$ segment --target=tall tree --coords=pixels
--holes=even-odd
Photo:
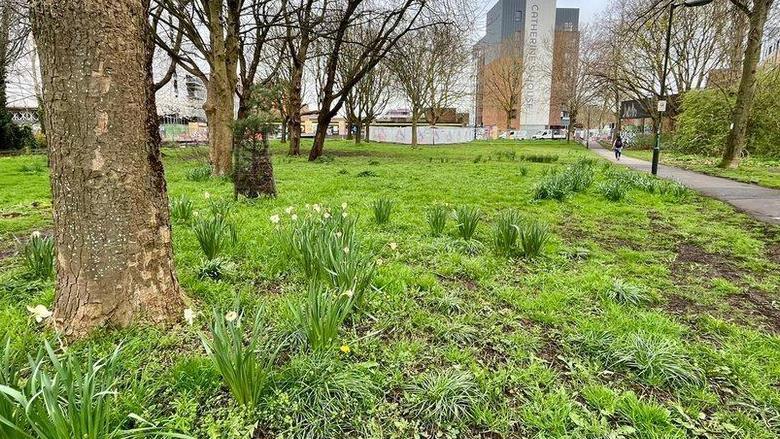
[[[29,33],[29,25],[23,0],[3,0],[0,4],[0,149],[15,149],[21,147],[22,137],[20,130],[12,121],[12,115],[7,109],[7,86],[6,82],[9,68],[18,61],[25,51]]]
[[[726,143],[723,157],[719,165],[723,168],[734,168],[738,166],[745,146],[747,129],[751,116],[751,111],[755,95],[758,64],[760,60],[764,31],[774,0],[730,0],[736,9],[748,19],[749,27],[742,65],[742,72],[732,116],[732,124]]]
[[[57,274],[54,314],[56,327],[67,337],[80,337],[99,326],[124,327],[141,318],[156,323],[172,322],[179,316],[184,303],[173,265],[167,191],[159,149],[158,122],[146,108],[155,105],[147,42],[148,0],[33,0],[31,5],[33,29],[41,59],[43,94],[50,158]]]
[[[204,83],[207,93],[204,109],[209,127],[210,159],[215,175],[227,175],[231,170],[233,135],[232,125],[236,117],[236,107],[243,113],[248,107],[248,92],[259,76],[263,76],[262,83],[270,79],[276,70],[282,57],[278,53],[279,45],[273,43],[278,40],[285,10],[286,0],[154,0],[156,6],[165,11],[160,17],[160,29],[157,33],[156,42],[188,72]],[[178,48],[169,43],[176,40],[171,35],[182,34],[184,40]]]
[[[520,38],[509,38],[496,47],[488,47],[480,50],[493,51],[497,53],[484,53],[483,56],[492,60],[483,66],[481,71],[483,88],[483,97],[485,105],[492,107],[503,113],[505,120],[505,129],[509,130],[513,128],[513,121],[518,119],[522,94],[522,80],[525,69],[525,65]]]

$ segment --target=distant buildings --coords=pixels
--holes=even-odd
[[[500,130],[519,129],[529,135],[546,128],[563,128],[562,113],[568,111],[564,104],[564,91],[566,83],[573,78],[567,78],[565,73],[574,69],[563,69],[568,63],[577,62],[579,46],[579,9],[567,8],[556,8],[556,0],[499,0],[487,14],[486,23],[486,35],[475,47],[476,67],[477,71],[475,116],[477,125],[496,127]],[[515,82],[520,81],[519,102],[507,121],[507,113],[499,102],[501,98],[495,95],[495,86],[489,86],[486,82],[487,72],[495,76],[497,69],[508,70],[507,66],[501,66],[509,55],[504,48],[508,45],[516,45],[516,55],[522,64],[522,75],[511,75]]]
[[[780,27],[768,27],[765,31],[764,42],[763,40],[761,62],[766,65],[780,65]]]

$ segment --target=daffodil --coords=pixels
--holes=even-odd
[[[347,354],[351,352],[351,350],[349,346],[347,345],[343,345],[340,347],[340,351],[343,353]]]
[[[235,311],[231,311],[225,314],[225,320],[229,322],[233,322],[234,321],[238,318],[238,314]]]
[[[348,216],[347,212],[342,212],[342,217],[345,218]]]
[[[335,236],[340,239],[343,235],[342,232],[338,231],[339,232],[336,232]]]
[[[52,316],[52,312],[43,305],[39,304],[34,307],[26,306],[27,310],[32,314],[35,319],[37,323],[39,323],[48,318]]]
[[[350,289],[343,293],[343,295],[349,297],[347,298],[351,298],[355,295],[354,294],[353,290]]]
[[[345,254],[349,254],[350,250],[348,246],[345,246],[343,249],[343,250]]]
[[[280,221],[280,216],[277,214],[270,216],[270,221],[274,224],[278,224]]]
[[[293,221],[297,221],[298,217],[298,215],[296,214],[292,214],[291,216],[291,220]]]
[[[348,205],[346,204],[348,203],[344,202],[341,205],[342,209],[346,210]]]
[[[193,324],[195,316],[195,312],[190,308],[186,308],[183,312],[185,322],[187,322],[187,324],[191,326]]]
[[[41,237],[41,232],[39,231],[33,231],[31,235],[32,238],[37,238]]]
[[[390,249],[395,251],[398,247],[398,244],[395,242],[390,242],[389,245]]]
[[[376,264],[379,266],[383,265],[384,263],[383,259],[379,258],[376,260]]]
[[[313,206],[313,210],[318,213],[322,212],[321,211],[321,206],[318,204],[314,204]]]
[[[208,192],[204,192],[203,196],[204,196],[205,199],[209,199],[211,196],[212,195]]]
[[[294,209],[293,206],[290,206],[285,209],[285,213],[289,215],[290,213],[291,215]]]
[[[323,218],[328,219],[332,216],[330,214],[329,212],[325,212],[323,215]]]

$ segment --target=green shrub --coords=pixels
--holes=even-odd
[[[617,202],[622,200],[625,198],[627,191],[625,184],[621,181],[616,179],[611,179],[606,182],[602,183],[599,187],[601,194],[608,200],[613,202]]]
[[[448,209],[445,205],[438,204],[431,207],[426,214],[427,221],[431,230],[432,236],[441,236],[446,226],[448,213]]]
[[[570,192],[569,179],[564,173],[553,173],[544,176],[536,186],[534,190],[534,199],[540,200],[551,199],[562,201],[567,197]]]
[[[390,216],[394,205],[393,201],[385,198],[381,198],[374,201],[372,206],[375,220],[377,224],[384,224],[389,222]]]
[[[688,360],[688,355],[680,345],[667,338],[663,338],[654,334],[644,334],[640,333],[622,337],[614,343],[609,361],[610,367],[621,367],[631,370],[651,385],[675,387],[689,385],[699,385],[702,381],[702,371]]]
[[[594,177],[594,173],[592,168],[593,164],[593,161],[585,159],[587,160],[581,160],[567,168],[564,175],[568,176],[568,182],[570,191],[575,192],[581,192],[588,188],[592,184]]]
[[[22,251],[25,268],[29,274],[38,279],[47,279],[52,277],[54,273],[54,264],[55,256],[54,241],[52,237],[43,235],[35,231],[24,245]]]
[[[228,259],[219,256],[212,259],[205,259],[198,268],[198,277],[202,279],[208,278],[214,280],[220,280],[220,279],[232,277],[236,274],[237,268],[236,264]]]
[[[6,393],[0,390],[0,438],[7,439],[19,439],[24,438],[23,431],[18,431],[13,425],[20,426],[24,425],[24,408],[18,405],[13,398]],[[21,369],[18,367],[16,355],[11,350],[10,338],[6,336],[2,356],[0,359],[0,386],[5,386],[9,389],[20,389],[21,377]],[[7,423],[1,420],[6,419]]]
[[[133,437],[158,437],[162,436],[186,438],[187,436],[162,432],[164,431],[134,414],[126,416],[118,413],[116,384],[119,368],[117,361],[120,351],[119,347],[108,357],[93,360],[91,353],[84,359],[66,351],[62,358],[58,357],[47,341],[45,345],[46,354],[30,360],[30,374],[24,387],[0,386],[0,393],[18,410],[11,419],[3,419],[4,427],[13,432],[10,437],[48,439],[113,439]],[[138,427],[125,429],[128,416]]]
[[[519,156],[520,161],[525,161],[537,163],[553,163],[559,161],[559,155],[541,154],[523,154]]]
[[[186,195],[182,195],[171,199],[171,216],[174,221],[187,224],[191,222],[193,214],[193,201]]]
[[[519,235],[520,249],[523,256],[527,258],[534,258],[542,254],[545,246],[551,237],[547,227],[541,223],[535,221],[531,221],[526,223],[519,229]]]
[[[517,251],[517,243],[520,232],[520,228],[522,221],[519,212],[515,210],[508,210],[499,214],[494,225],[494,237],[493,241],[495,251],[500,254],[507,256],[514,255]]]
[[[230,218],[233,210],[234,204],[231,200],[225,199],[219,199],[211,198],[209,202],[209,212],[215,217],[221,217],[226,219]]]
[[[372,177],[377,177],[378,175],[377,173],[371,170],[366,170],[359,172],[357,175],[357,177],[363,178]]]
[[[471,240],[476,231],[478,225],[481,219],[482,215],[481,211],[478,207],[461,205],[455,208],[455,219],[457,223],[458,233],[460,237],[467,241]]]
[[[620,280],[616,280],[611,288],[606,291],[605,295],[607,299],[621,304],[637,306],[653,301],[653,297],[644,289],[632,284]]]
[[[519,175],[524,177],[528,175],[529,171],[529,170],[527,166],[521,166],[517,169],[519,170]]]
[[[187,170],[185,175],[185,179],[189,181],[199,182],[203,182],[209,180],[212,174],[212,170],[210,166],[204,165],[206,166],[200,166]]]
[[[292,301],[288,303],[288,308],[299,333],[312,351],[321,352],[332,349],[338,339],[339,331],[343,323],[347,319],[354,309],[357,298],[351,290],[343,292],[336,291],[325,288],[315,281],[309,283],[308,292],[303,301],[297,303]]]
[[[234,224],[224,217],[219,215],[215,215],[208,218],[195,221],[193,228],[196,237],[207,259],[211,260],[223,254],[231,246],[237,244],[237,232]]]
[[[341,361],[333,355],[307,353],[293,357],[283,372],[279,388],[267,404],[268,412],[272,418],[271,422],[280,437],[301,438],[336,438],[371,437],[369,426],[380,401],[381,392],[367,367],[363,364]]]
[[[233,311],[223,315],[215,311],[210,327],[211,337],[201,332],[200,337],[207,354],[222,377],[231,394],[239,404],[249,407],[257,407],[273,380],[274,364],[281,345],[273,340],[269,335],[266,322],[262,319],[262,312],[258,312],[249,328],[251,334],[245,339],[242,322],[243,316]]]
[[[326,282],[329,286],[341,292],[352,291],[358,304],[362,302],[364,293],[369,289],[375,273],[374,257],[364,250],[356,235],[355,225],[357,218],[338,214],[332,215],[326,211],[326,215],[307,215],[292,224],[282,236],[282,244],[285,255],[299,267],[309,281],[319,280]]]
[[[404,405],[410,417],[414,419],[420,419],[437,426],[445,426],[467,422],[472,418],[474,408],[481,399],[479,389],[471,374],[463,371],[451,369],[444,371],[434,371],[424,374],[416,379],[415,382],[405,387],[404,398]]]

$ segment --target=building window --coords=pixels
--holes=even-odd
[[[517,11],[515,11],[514,20],[516,22],[522,22],[523,20],[523,11],[521,10]]]
[[[563,27],[564,29],[564,31],[571,32],[574,30],[574,26],[572,22],[565,22]]]

